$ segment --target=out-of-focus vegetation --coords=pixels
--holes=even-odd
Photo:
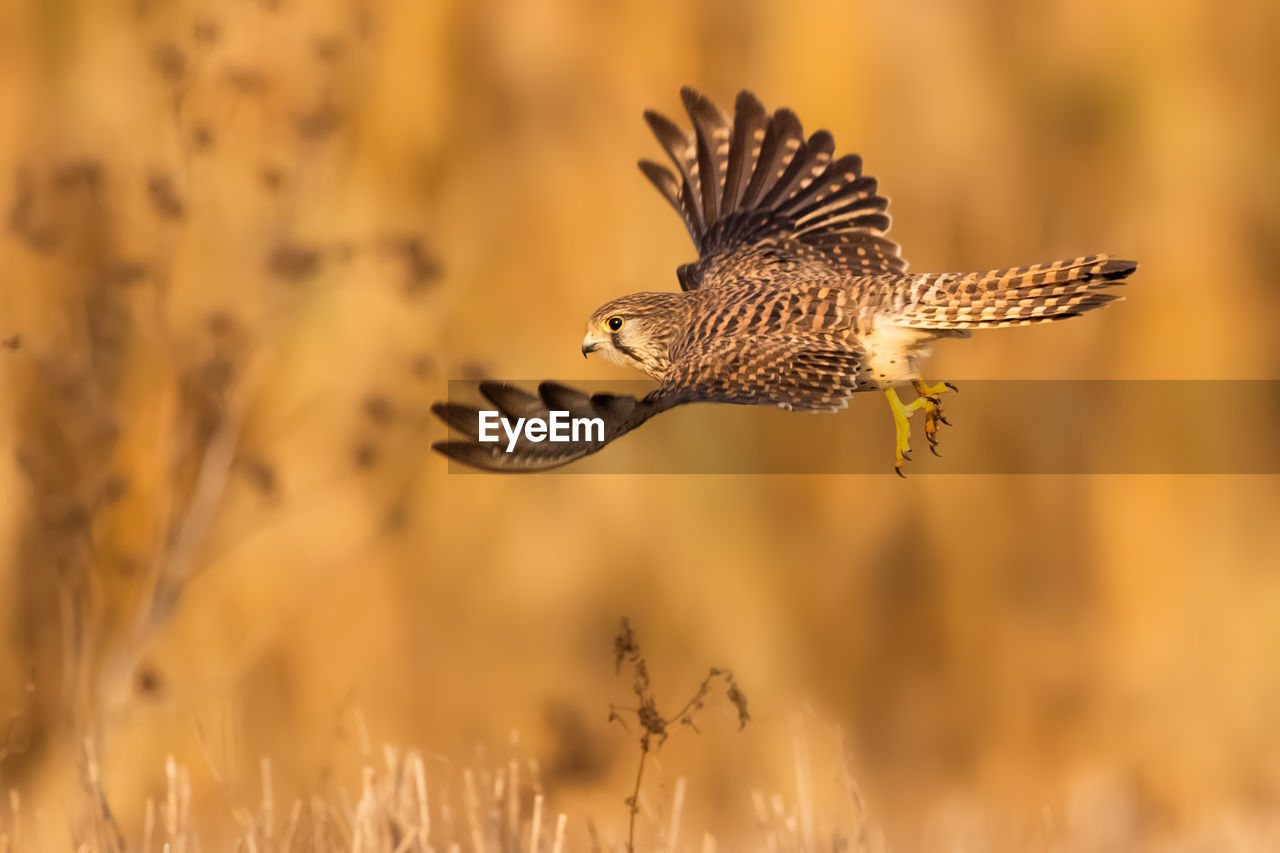
[[[679,85],[693,84],[727,106],[740,87],[833,131],[841,150],[858,150],[893,202],[894,232],[915,270],[984,269],[1106,251],[1143,262],[1124,302],[1081,320],[940,344],[931,368],[951,378],[1275,378],[1280,171],[1274,3],[1007,2],[380,2],[57,0],[0,7],[0,633],[0,836],[112,847],[114,826],[134,848],[180,805],[206,850],[233,843],[263,806],[262,760],[269,762],[277,834],[298,796],[346,828],[314,848],[354,839],[365,753],[352,725],[358,708],[374,741],[411,745],[424,764],[394,756],[365,778],[378,809],[416,815],[416,793],[387,803],[383,778],[422,769],[429,788],[467,793],[465,769],[536,760],[547,846],[563,811],[571,849],[625,840],[636,742],[607,721],[609,703],[627,701],[607,643],[623,614],[643,633],[658,695],[679,695],[714,663],[730,667],[752,701],[753,725],[738,733],[733,705],[711,698],[695,736],[672,739],[644,770],[648,828],[683,826],[681,846],[747,845],[808,843],[807,828],[849,811],[850,774],[890,848],[1090,849],[1275,843],[1280,795],[1280,566],[1274,477],[1032,477],[456,477],[425,448],[444,431],[426,412],[451,377],[604,378],[625,376],[577,354],[584,318],[620,292],[676,287],[674,267],[693,253],[681,225],[632,165],[659,152],[639,116],[646,106],[677,113]],[[1008,426],[977,415],[954,428],[998,437]],[[820,746],[797,734],[796,718],[831,727]],[[461,847],[491,844],[466,830],[457,806]],[[525,783],[516,812],[532,817],[532,788]],[[490,786],[474,802],[506,803]],[[1151,411],[1151,442],[1167,441]]]

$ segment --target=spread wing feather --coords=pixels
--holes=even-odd
[[[646,121],[677,169],[681,188],[679,212],[691,222],[696,230],[694,240],[697,244],[708,226],[703,211],[700,184],[697,179],[698,173],[698,163],[693,142],[675,123],[650,109],[644,113]],[[676,175],[671,175],[672,180],[676,180]],[[665,171],[662,166],[653,165]]]
[[[681,184],[669,170],[650,160],[641,160],[639,164],[642,171],[670,204],[679,212],[692,238],[697,242],[699,238],[699,225],[694,221],[690,208],[683,202],[682,193],[688,184]]]
[[[715,222],[720,218],[723,193],[729,158],[730,125],[727,119],[708,99],[685,87],[681,93],[685,108],[696,129],[694,143],[702,200],[702,207],[707,222]]]
[[[768,124],[753,175],[741,203],[741,210],[754,209],[763,197],[786,170],[788,162],[803,143],[803,130],[798,118],[789,110],[784,108],[777,111]],[[739,96],[755,102],[758,107],[758,102],[748,91]]]
[[[732,139],[729,148],[721,207],[723,211],[736,210],[744,200],[758,161],[769,120],[761,104],[748,93],[739,93],[736,104]]]
[[[876,179],[862,174],[862,158],[853,154],[834,158],[834,137],[823,129],[805,139],[800,122],[792,111],[782,108],[769,117],[756,97],[746,90],[738,95],[732,122],[705,97],[686,87],[680,94],[694,128],[690,134],[656,112],[646,111],[645,118],[677,171],[643,160],[640,168],[684,220],[699,253],[699,260],[678,270],[681,286],[686,290],[745,281],[784,278],[788,276],[892,274],[907,271],[898,246],[885,236],[890,226],[887,199],[879,194]]]
[[[485,382],[480,385],[480,392],[504,418],[550,418],[552,411],[567,411],[570,418],[599,418],[603,423],[603,437],[599,439],[594,431],[585,431],[591,440],[561,442],[529,441],[522,432],[511,452],[507,452],[508,439],[503,433],[498,442],[480,442],[479,409],[473,405],[440,402],[432,405],[432,413],[465,437],[434,443],[433,449],[456,461],[483,470],[509,472],[535,472],[555,468],[594,453],[652,417],[687,400],[680,395],[659,390],[641,398],[624,395],[600,394],[593,395],[553,382],[543,382],[535,394],[505,383]]]

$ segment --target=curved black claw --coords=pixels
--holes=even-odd
[[[942,454],[938,451],[937,446],[937,441],[930,445],[930,450],[935,457],[941,458]]]
[[[941,423],[950,427],[952,424],[948,419],[939,412],[938,414],[938,418]]]
[[[959,394],[959,390],[957,386],[951,382],[947,381],[944,381],[944,386],[954,392]]]
[[[903,471],[901,466],[895,465],[895,471],[898,476],[903,479],[906,479],[906,476]]]
[[[936,406],[941,406],[941,400],[936,396],[928,396],[924,398]]]

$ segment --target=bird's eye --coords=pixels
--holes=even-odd
[[[624,324],[623,318],[619,316],[612,316],[606,320],[606,325],[609,330],[616,332],[622,328]]]

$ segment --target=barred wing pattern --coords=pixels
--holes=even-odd
[[[534,442],[521,435],[511,452],[506,451],[507,439],[504,434],[498,442],[480,442],[479,437],[479,408],[459,403],[437,403],[432,406],[432,413],[466,438],[435,442],[431,448],[451,459],[479,469],[503,472],[534,472],[552,469],[597,452],[610,442],[641,425],[650,418],[688,400],[680,395],[657,391],[641,398],[624,395],[600,394],[591,395],[554,382],[542,382],[536,395],[505,383],[485,382],[480,385],[480,392],[504,418],[550,418],[551,411],[568,411],[570,418],[600,418],[604,423],[603,439],[571,442]]]
[[[844,287],[795,282],[779,284],[724,285],[688,295],[697,307],[682,340],[672,348],[672,362],[662,386],[673,394],[687,394],[698,400],[776,406],[791,410],[834,411],[842,408],[857,389],[865,352],[850,323],[858,307],[852,291]]]
[[[862,174],[862,160],[856,153],[833,159],[834,141],[830,133],[822,129],[806,139],[797,116],[786,108],[768,116],[756,96],[744,90],[737,98],[733,123],[708,99],[687,87],[680,93],[694,128],[692,133],[683,132],[674,122],[650,110],[645,118],[677,171],[648,160],[639,162],[642,171],[682,217],[699,253],[699,260],[677,270],[684,291],[747,280],[777,280],[790,276],[820,277],[904,273],[908,267],[897,245],[885,236],[890,224],[887,199],[877,193],[877,180]]]
[[[828,339],[772,337],[762,339],[757,347],[745,348],[736,339],[723,337],[707,338],[673,364],[672,374],[663,385],[673,393],[699,401],[757,405],[775,405],[788,410],[822,412],[835,412],[847,406],[849,397],[857,390],[857,377],[862,361],[862,352],[837,336]]]
[[[1122,284],[1137,268],[1137,262],[1111,258],[1106,255],[1092,255],[1069,260],[983,272],[909,275],[899,284],[902,294],[903,308],[896,325],[933,330],[967,330],[1027,325],[1065,319],[1102,306],[1121,297],[1106,291]]]

